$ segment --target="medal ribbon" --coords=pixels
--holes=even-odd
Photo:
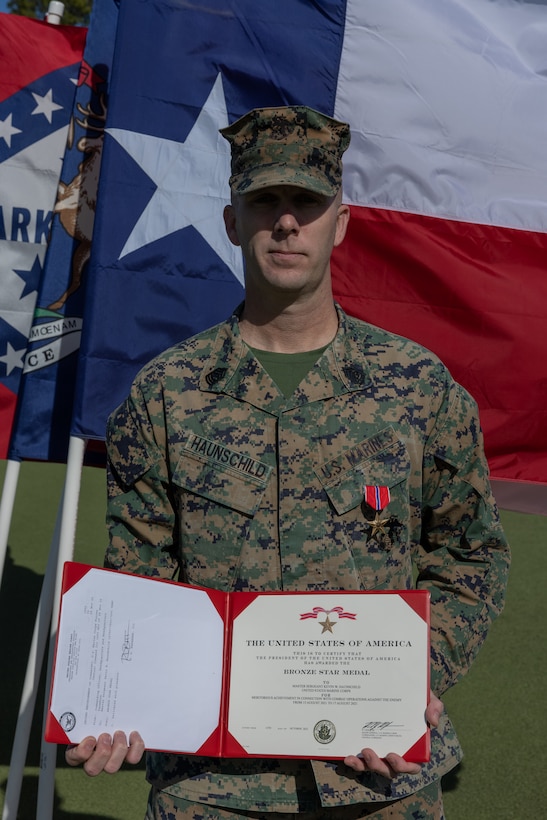
[[[366,485],[364,489],[364,498],[367,504],[377,511],[381,511],[390,503],[390,491],[389,487],[376,485],[374,486],[370,485]]]

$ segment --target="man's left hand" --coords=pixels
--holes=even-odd
[[[408,762],[398,754],[390,753],[381,759],[371,748],[363,748],[359,755],[350,755],[344,759],[345,765],[359,773],[370,771],[387,778],[392,779],[401,774],[418,774],[421,769],[420,764]],[[443,703],[432,693],[427,707],[425,717],[429,726],[437,726],[444,708]]]

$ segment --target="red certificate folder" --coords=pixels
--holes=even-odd
[[[422,591],[351,592],[339,591],[231,593],[127,574],[71,562],[65,565],[55,659],[45,737],[54,743],[77,743],[87,736],[116,731],[139,731],[148,749],[218,757],[269,757],[342,758],[370,746],[381,756],[393,751],[416,763],[429,760],[430,746],[425,714],[429,693],[429,593]]]

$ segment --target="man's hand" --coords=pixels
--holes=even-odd
[[[97,739],[91,736],[84,739],[80,744],[68,747],[65,754],[66,763],[71,766],[83,765],[84,771],[90,776],[95,776],[103,772],[111,774],[117,772],[124,762],[136,764],[141,760],[144,750],[144,743],[140,735],[136,732],[132,732],[129,737],[129,745],[124,732],[116,731],[112,737],[108,734],[101,734]]]
[[[364,748],[358,756],[349,756],[344,759],[345,765],[359,773],[370,771],[390,779],[400,774],[418,774],[421,768],[420,764],[406,762],[404,758],[393,753],[388,754],[385,758],[380,758],[371,748]],[[436,728],[444,708],[442,702],[432,693],[425,714],[427,724]]]

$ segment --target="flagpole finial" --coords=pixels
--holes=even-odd
[[[59,0],[50,0],[47,11],[45,21],[51,24],[56,25],[61,23],[65,8],[64,3]]]

